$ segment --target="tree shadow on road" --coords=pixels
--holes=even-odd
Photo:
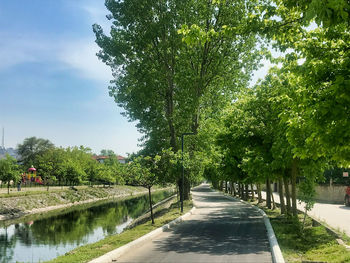
[[[264,223],[261,216],[256,210],[242,208],[235,208],[219,210],[204,216],[198,220],[189,220],[170,230],[173,234],[168,238],[158,242],[157,249],[164,252],[172,251],[179,253],[196,253],[216,255],[258,254],[265,254],[270,255],[269,245],[267,237]]]

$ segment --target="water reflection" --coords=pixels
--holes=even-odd
[[[123,201],[105,203],[87,208],[83,208],[58,215],[33,221],[17,223],[6,227],[0,227],[0,263],[15,262],[38,262],[52,259],[69,251],[79,246],[95,242],[104,238],[109,235],[120,233],[132,220],[146,212],[149,208],[147,195]],[[152,198],[154,203],[159,202],[173,193],[164,191],[153,194]]]

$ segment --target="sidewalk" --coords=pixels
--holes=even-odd
[[[341,232],[345,232],[350,237],[350,207],[346,207],[345,205],[333,204],[319,203],[315,203],[315,204],[312,210],[307,213],[318,220],[323,221],[327,224],[332,228]],[[274,199],[276,203],[280,203],[279,193],[274,193]],[[304,211],[304,204],[297,203],[297,208],[302,211]],[[261,193],[264,200],[266,197],[266,192]]]

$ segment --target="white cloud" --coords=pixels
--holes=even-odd
[[[3,70],[19,64],[38,61],[39,59],[38,55],[40,52],[43,57],[47,50],[47,49],[45,44],[41,41],[23,36],[4,34],[0,34],[0,47],[1,45],[0,54],[0,70]]]
[[[64,70],[70,69],[76,71],[80,77],[100,81],[108,82],[112,77],[110,68],[97,58],[96,54],[99,50],[98,46],[94,42],[93,38],[75,39],[66,38],[64,39],[48,39],[43,36],[23,36],[19,37],[12,35],[0,35],[0,62],[0,71],[22,64],[35,62],[44,63],[50,63],[55,70],[65,69]]]
[[[81,40],[73,41],[67,43],[61,46],[59,51],[58,56],[59,61],[63,62],[68,67],[78,71],[83,77],[96,80],[109,81],[112,77],[111,71],[109,67],[99,60],[96,55],[99,49],[97,45],[90,39]]]
[[[45,63],[49,62],[55,70],[65,70],[70,69],[76,72],[81,77],[94,80],[107,82],[112,78],[111,69],[102,62],[98,60],[96,53],[100,50],[94,40],[93,33],[81,37],[73,36],[63,36],[57,35],[53,37],[42,34],[33,34],[33,32],[29,32],[20,35],[12,32],[0,32],[0,71],[10,68],[17,65],[34,62]],[[64,3],[69,6],[69,10],[74,10],[82,13],[82,19],[86,19],[87,24],[99,23],[107,33],[111,24],[106,17],[108,11],[104,5],[104,1],[88,0],[78,0],[76,1],[68,1]]]

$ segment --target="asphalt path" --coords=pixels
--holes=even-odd
[[[183,222],[172,228],[156,236],[152,239],[125,253],[114,262],[153,262],[180,263],[199,262],[203,263],[228,262],[272,262],[272,260],[265,226],[262,217],[258,211],[250,206],[237,200],[235,201],[217,192],[211,190],[208,185],[202,185],[192,190],[192,197],[197,208],[194,213]]]

